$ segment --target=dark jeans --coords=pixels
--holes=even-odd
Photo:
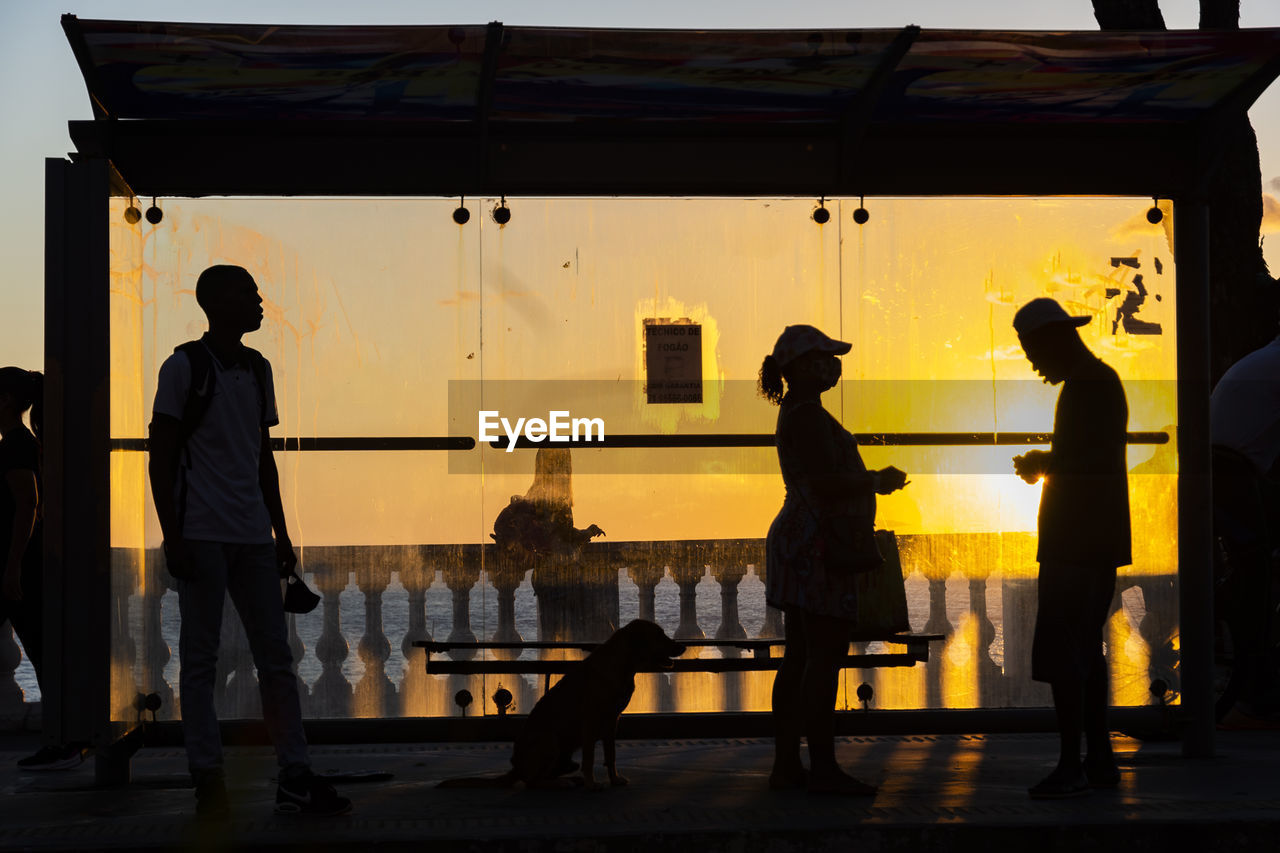
[[[243,623],[257,670],[265,722],[281,767],[296,771],[309,765],[296,678],[293,671],[273,544],[238,544],[188,540],[195,578],[178,582],[180,614],[180,698],[189,767],[194,778],[221,773],[223,760],[219,727],[214,706],[215,675],[225,597],[229,595]]]

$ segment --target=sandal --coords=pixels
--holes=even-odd
[[[804,789],[808,786],[808,770],[801,765],[793,769],[786,771],[775,770],[770,774],[768,782],[770,790],[787,790]]]
[[[811,779],[808,784],[808,792],[816,794],[829,794],[845,796],[874,796],[878,790],[877,786],[865,783],[850,776],[843,775],[832,779],[819,781]]]
[[[1092,789],[1089,780],[1082,769],[1072,773],[1056,770],[1043,780],[1028,789],[1029,797],[1033,799],[1061,799],[1082,796],[1091,793]]]

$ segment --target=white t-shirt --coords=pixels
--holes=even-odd
[[[1280,454],[1280,337],[1269,344],[1245,356],[1225,373],[1213,391],[1211,399],[1211,434],[1213,443],[1231,448],[1247,456],[1262,473],[1269,472]]]
[[[263,544],[273,542],[272,527],[259,482],[259,463],[263,428],[278,424],[270,363],[265,361],[266,392],[260,397],[253,371],[247,364],[224,368],[210,351],[215,388],[206,413],[179,456],[179,469],[174,498],[178,501],[185,478],[186,504],[183,531],[185,538],[244,544]],[[191,365],[185,353],[175,351],[160,367],[153,413],[181,419],[191,382]],[[264,399],[267,412],[260,412]]]

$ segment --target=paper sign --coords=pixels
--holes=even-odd
[[[703,402],[702,383],[702,346],[701,325],[682,320],[652,318],[644,320],[647,403],[653,404],[699,404]]]

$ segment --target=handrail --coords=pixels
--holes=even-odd
[[[470,436],[415,436],[339,437],[292,437],[271,439],[273,449],[279,451],[467,451],[476,449],[480,443]],[[558,444],[565,449],[601,449],[728,448],[775,447],[775,436],[771,433],[707,433],[701,434],[665,435],[622,434],[607,436],[598,441],[570,440]],[[863,446],[999,446],[1051,444],[1052,432],[874,432],[854,434],[856,441]],[[1127,443],[1133,445],[1164,445],[1170,442],[1170,434],[1162,431],[1127,432]],[[145,452],[149,448],[146,438],[111,438],[111,451]],[[545,445],[522,437],[516,440],[516,449],[537,449]],[[486,442],[493,449],[505,449],[510,443],[505,436]]]
[[[497,641],[429,641],[421,640],[413,642],[412,646],[426,649],[429,654],[447,652],[455,650],[569,650],[592,651],[603,643],[590,642],[529,641],[525,642]],[[731,647],[743,650],[755,651],[785,644],[785,638],[780,636],[748,639],[713,640],[678,640],[685,647]],[[858,642],[882,642],[894,645],[908,645],[918,642],[938,641],[944,639],[945,635],[938,633],[897,633],[873,640],[859,640]]]

